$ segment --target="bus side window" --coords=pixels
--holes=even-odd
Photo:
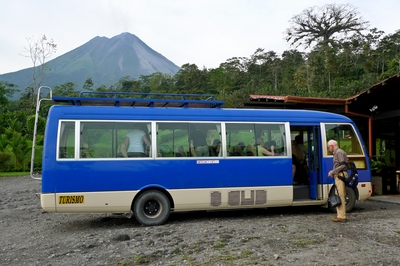
[[[256,154],[255,147],[255,143],[254,124],[246,123],[226,123],[227,147],[227,152],[228,156],[255,156]]]
[[[170,123],[166,122],[159,122],[156,124],[157,130],[157,144],[156,142],[158,152],[160,153],[156,156],[167,157],[184,157],[188,156],[188,149],[189,151],[188,142],[188,123],[180,123],[174,122]]]
[[[62,121],[60,125],[59,136],[59,155],[58,155],[60,159],[67,158],[74,158],[75,140],[75,122],[66,121]]]
[[[275,156],[286,156],[285,129],[285,125],[282,123],[259,123],[255,124],[251,123],[226,123],[227,147],[227,152],[229,156],[263,156],[266,154],[273,154]],[[274,152],[272,153],[272,145],[274,148]]]
[[[338,142],[338,146],[342,149],[349,155],[363,155],[360,141],[357,136],[357,135],[354,131],[353,127],[349,124],[325,124],[326,141],[324,142],[327,143],[330,139],[334,139]]]
[[[221,143],[221,124],[217,123],[189,123],[189,155],[192,157],[203,157],[218,156],[222,156]]]

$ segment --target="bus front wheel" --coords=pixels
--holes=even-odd
[[[160,225],[164,223],[168,218],[170,214],[170,202],[168,198],[162,192],[155,190],[144,191],[141,195],[139,195],[134,204],[133,209],[134,214],[137,221],[143,225],[150,226]]]
[[[356,196],[355,192],[352,188],[346,187],[346,197],[345,195],[346,203],[346,213],[351,212],[355,205],[356,201]],[[335,212],[336,212],[336,207],[332,207],[331,208],[330,203],[328,203],[328,207],[330,211]],[[330,191],[330,195],[334,194],[335,192],[334,188]]]

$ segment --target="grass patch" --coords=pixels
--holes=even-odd
[[[218,240],[216,244],[215,242],[214,248],[220,250],[224,248],[226,248],[224,247],[228,244],[226,242],[222,240]]]
[[[243,250],[241,253],[241,257],[243,258],[247,258],[251,256],[254,252],[246,250]]]
[[[29,176],[30,174],[30,172],[0,172],[0,177],[7,177],[22,176]]]
[[[304,247],[310,245],[316,244],[320,244],[324,241],[321,240],[315,239],[297,239],[296,241],[295,239],[294,246],[299,247]]]
[[[241,254],[223,254],[213,255],[213,257],[212,261],[216,262],[220,262],[224,263],[222,265],[228,264],[230,265],[236,261],[242,259],[248,259],[252,254],[253,256],[254,252],[246,250],[243,251],[239,253]],[[236,265],[248,265],[246,264],[233,264]]]
[[[137,255],[139,254],[135,255],[134,255],[133,259],[128,261],[120,261],[115,264],[116,265],[122,265],[126,266],[137,265],[141,265],[148,264],[152,261],[151,260],[150,258],[143,255]]]

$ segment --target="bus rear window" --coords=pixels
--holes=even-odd
[[[62,121],[60,125],[59,138],[59,158],[74,158],[75,144],[75,122],[67,121]]]

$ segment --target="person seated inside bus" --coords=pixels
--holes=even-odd
[[[302,164],[306,164],[307,163],[306,159],[307,160],[308,151],[306,147],[304,145],[303,141],[303,137],[301,135],[297,135],[296,137],[295,135],[295,141],[297,145],[297,146],[300,151],[301,156],[299,157],[300,161]]]
[[[175,153],[175,157],[187,157],[187,155],[185,151],[183,146],[181,145],[180,145],[176,147]]]
[[[127,152],[127,156],[130,157],[144,157],[146,156],[145,151],[145,145],[149,146],[150,148],[151,144],[145,132],[141,129],[140,128],[138,124],[133,124],[133,128],[128,132],[125,138],[125,142],[124,143],[125,147],[128,147]]]
[[[206,138],[205,134],[199,129],[195,129],[191,131],[190,136],[190,144],[189,142],[190,148],[190,155],[193,157],[205,157],[209,156],[209,146],[207,145]]]
[[[271,147],[273,147],[273,150],[274,156],[278,156],[280,155],[276,146],[276,142],[272,140],[272,141],[267,142],[264,144],[264,148],[268,150],[268,151],[272,153],[272,151]]]
[[[303,161],[299,158],[302,158],[302,153],[298,146],[297,147],[297,142],[294,140],[292,140],[292,166],[293,184],[298,185],[308,185],[309,183],[308,169],[307,164],[304,164],[304,159]]]
[[[229,152],[229,156],[244,156],[244,149],[245,147],[243,142],[239,142],[238,145],[232,146],[230,147]]]
[[[245,154],[247,155],[245,156],[255,156],[255,149],[253,144],[248,144],[246,148]]]
[[[210,156],[217,157],[218,157],[222,156],[221,151],[222,151],[221,148],[221,141],[218,139],[214,139],[212,145],[210,147]]]
[[[270,146],[270,150],[268,150],[264,147],[265,143],[264,144],[264,139],[260,137],[261,138],[258,138],[256,143],[257,145],[257,149],[256,149],[258,157],[259,156],[274,156],[275,154],[274,150],[274,146],[272,145]]]

